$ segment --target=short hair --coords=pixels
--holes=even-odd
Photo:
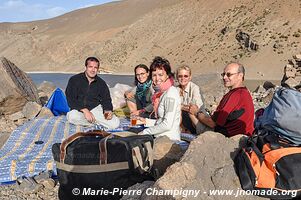
[[[99,60],[95,57],[88,57],[85,61],[85,66],[87,67],[89,61],[96,62],[98,65],[99,68],[100,64]]]
[[[159,56],[156,56],[153,60],[150,66],[150,74],[152,74],[152,72],[157,70],[158,69],[164,69],[166,72],[168,76],[169,77],[173,77],[174,75],[171,71],[171,67],[169,61],[166,59]]]
[[[244,80],[245,74],[245,68],[241,63],[237,62],[229,62],[231,63],[227,65],[234,64],[238,65],[238,73],[242,73],[243,75],[243,79],[241,80]]]
[[[149,72],[149,68],[144,64],[141,64],[137,65],[134,69],[135,79],[135,83],[134,81],[135,85],[137,85],[139,81],[138,80],[136,76],[136,69],[141,68],[145,70],[146,70],[147,74]],[[147,81],[148,80],[152,77],[150,75],[149,74]]]
[[[237,63],[239,67],[238,68],[238,72],[243,74],[243,76],[242,80],[244,80],[245,74],[245,69],[243,65],[239,63]]]
[[[176,71],[176,76],[178,76],[178,75],[181,70],[185,70],[188,71],[190,76],[192,75],[191,69],[188,65],[184,64],[184,65],[179,66]]]

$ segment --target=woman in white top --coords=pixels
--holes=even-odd
[[[192,75],[190,67],[189,68],[187,65],[183,65],[179,67],[178,66],[176,74],[179,85],[177,86],[181,99],[182,121],[181,125],[184,129],[188,129],[189,132],[193,134],[198,134],[203,131],[205,127],[201,125],[195,115],[189,113],[189,108],[191,104],[196,105],[199,109],[204,108],[204,104],[202,94],[201,94],[199,86],[198,86],[191,81],[192,79]]]
[[[153,111],[156,119],[143,118],[139,117],[139,120],[143,122],[147,128],[143,130],[140,134],[147,134],[154,135],[155,137],[167,135],[171,140],[180,140],[180,130],[181,108],[181,102],[180,98],[179,93],[174,85],[173,87],[174,81],[173,76],[170,65],[169,61],[163,58],[159,57],[155,57],[150,67],[150,72],[152,77],[153,85],[155,92],[152,98],[153,107]]]

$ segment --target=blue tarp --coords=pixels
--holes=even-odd
[[[70,109],[68,105],[66,97],[63,91],[59,88],[57,88],[53,93],[49,99],[45,107],[49,108],[55,116],[57,116],[65,114],[70,111]]]

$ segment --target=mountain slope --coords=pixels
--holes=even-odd
[[[29,71],[81,71],[83,67],[83,61],[87,56],[95,55],[101,58],[104,68],[114,72],[132,72],[133,67],[140,63],[149,64],[154,56],[160,55],[169,59],[174,67],[185,63],[192,67],[194,72],[205,73],[220,72],[226,63],[233,60],[239,61],[246,65],[248,78],[257,79],[277,79],[281,77],[283,67],[292,54],[301,53],[301,12],[301,1],[291,0],[284,1],[278,0],[231,0],[227,1],[213,0],[127,0],[74,11],[56,18],[28,23],[0,24],[0,55],[5,56],[10,59],[23,69]],[[256,52],[242,47],[235,37],[239,29],[248,34],[251,40],[260,46]]]

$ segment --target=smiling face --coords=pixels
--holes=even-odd
[[[144,68],[138,67],[135,71],[135,75],[139,83],[143,83],[147,81],[149,75],[149,71],[148,73]]]
[[[157,68],[156,71],[152,71],[152,79],[153,83],[155,86],[159,86],[163,83],[169,78],[165,70],[163,69],[165,68]]]
[[[94,79],[97,74],[98,70],[99,70],[99,66],[97,62],[95,61],[88,61],[87,64],[85,72],[86,76],[89,80]]]
[[[182,70],[178,71],[177,78],[179,83],[182,88],[185,88],[191,80],[191,75],[189,71],[184,69],[180,69]]]
[[[243,73],[239,72],[239,67],[236,63],[232,63],[228,65],[224,68],[224,71],[222,75],[224,86],[230,89],[238,88],[243,86]]]

